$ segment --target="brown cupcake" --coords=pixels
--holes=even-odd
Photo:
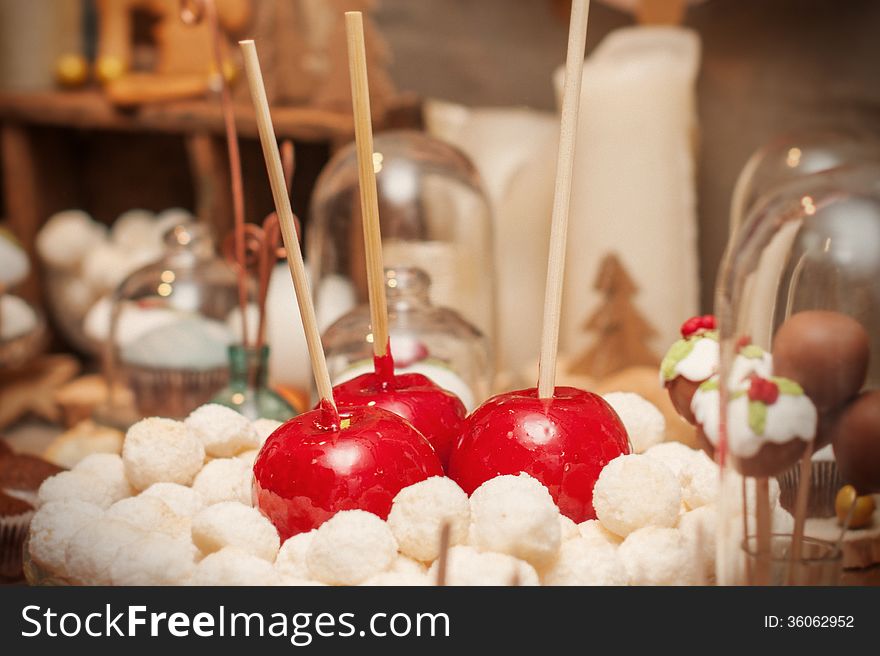
[[[23,547],[27,534],[29,524],[34,514],[33,506],[22,500],[0,492],[0,578],[11,580],[21,579],[22,573]]]
[[[64,470],[63,469],[39,457],[21,454],[15,454],[0,458],[0,492],[32,504],[36,503],[37,492],[41,484],[48,478]]]

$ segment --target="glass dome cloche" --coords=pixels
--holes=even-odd
[[[108,379],[124,382],[132,389],[135,405],[133,418],[153,416],[180,418],[208,401],[227,384],[229,377],[228,349],[236,340],[231,326],[238,304],[237,278],[234,270],[216,254],[212,238],[206,226],[195,223],[177,225],[165,235],[165,253],[161,259],[134,272],[119,285],[112,297],[110,309],[110,332],[107,344],[106,363]],[[112,397],[104,411],[112,414],[114,401]]]
[[[456,394],[469,411],[490,395],[493,369],[489,341],[477,328],[465,320],[454,310],[434,305],[429,298],[431,281],[424,271],[415,267],[398,267],[385,269],[385,277],[391,351],[394,357],[396,373],[422,373],[438,385]],[[374,369],[369,304],[362,304],[338,319],[322,335],[330,375],[335,386]]]
[[[385,267],[391,268],[415,266],[425,271],[431,280],[430,299],[434,305],[452,309],[494,342],[495,332],[495,291],[491,210],[476,168],[466,156],[451,145],[417,131],[399,130],[378,133],[374,141],[374,156]],[[316,183],[306,239],[313,293],[320,327],[324,330],[350,307],[334,301],[337,297],[353,298],[356,306],[367,302],[366,275],[359,200],[356,152],[353,143],[338,152],[325,167]]]
[[[880,513],[876,509],[880,487],[880,164],[862,161],[800,176],[778,186],[771,196],[753,206],[730,244],[722,264],[716,296],[717,337],[720,348],[718,375],[703,382],[696,390],[691,405],[702,445],[724,468],[717,526],[719,583],[794,584],[862,583],[858,573],[875,567],[880,545]]]

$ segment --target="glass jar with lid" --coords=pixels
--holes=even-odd
[[[819,584],[839,582],[840,568],[871,568],[880,538],[861,529],[878,523],[879,514],[864,511],[880,491],[880,187],[880,163],[860,162],[801,176],[779,185],[763,202],[754,204],[728,247],[719,275],[716,303],[720,357],[718,375],[699,386],[691,404],[703,445],[723,467],[718,527],[718,579],[720,583],[783,584]],[[847,583],[865,583],[850,573]]]
[[[470,411],[488,397],[492,378],[492,360],[489,342],[479,329],[468,322],[455,310],[434,305],[431,301],[430,280],[427,274],[418,267],[386,268],[386,290],[388,307],[390,342],[396,373],[416,372],[425,375],[438,385],[455,393]],[[332,382],[338,384],[374,369],[369,304],[362,304],[334,322],[322,335]]]
[[[136,271],[123,281],[113,293],[107,356],[108,379],[126,382],[131,389],[135,406],[132,418],[146,416],[183,417],[200,405],[206,403],[227,383],[229,376],[228,349],[236,339],[229,323],[238,303],[237,280],[233,269],[216,254],[209,231],[204,225],[189,223],[174,227],[165,236],[165,254],[161,259]],[[115,402],[111,395],[109,406],[112,410]]]
[[[495,334],[495,290],[492,233],[490,207],[477,171],[466,155],[446,143],[416,131],[390,131],[377,134],[373,143],[385,267],[393,268],[417,266],[426,272],[431,280],[430,299],[435,305],[453,310],[492,341]],[[343,286],[345,296],[360,304],[367,301],[366,275],[359,196],[356,153],[353,144],[337,152],[319,176],[313,196],[310,225],[307,230],[307,250],[317,314],[323,330],[343,314],[335,300]]]

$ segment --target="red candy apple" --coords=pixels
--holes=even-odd
[[[553,399],[540,399],[535,388],[502,394],[489,399],[468,418],[462,436],[453,449],[447,474],[469,494],[485,481],[499,475],[524,472],[534,477],[548,488],[561,513],[578,523],[595,517],[592,501],[593,486],[601,471],[608,462],[620,455],[630,453],[629,440],[623,424],[612,408],[598,395],[569,387],[556,387]]]
[[[408,420],[432,444],[445,469],[454,440],[460,436],[467,412],[464,405],[456,395],[438,386],[426,376],[416,373],[394,374],[392,361],[389,354],[375,359],[375,372],[361,375],[335,387],[333,393],[337,405],[340,409],[369,405],[383,408]]]
[[[282,539],[316,528],[338,511],[354,509],[369,511],[385,519],[389,513],[394,496],[403,488],[433,476],[443,476],[443,471],[434,449],[413,426],[395,414],[377,407],[356,407],[340,411],[338,418],[331,408],[324,406],[295,417],[278,428],[264,444],[254,464],[253,492],[255,504],[274,524]]]

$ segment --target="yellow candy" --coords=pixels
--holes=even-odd
[[[104,83],[120,78],[125,72],[126,67],[124,63],[119,57],[113,56],[103,56],[98,59],[96,66],[96,74],[99,80]]]
[[[852,509],[852,515],[848,527],[852,529],[863,528],[871,524],[875,506],[874,498],[870,495],[858,496],[855,488],[851,485],[846,485],[839,490],[835,500],[835,511],[840,525],[844,524]]]
[[[87,81],[89,72],[88,62],[82,55],[78,54],[68,53],[59,57],[56,63],[55,72],[56,79],[61,86],[68,87],[77,87],[82,85]]]

